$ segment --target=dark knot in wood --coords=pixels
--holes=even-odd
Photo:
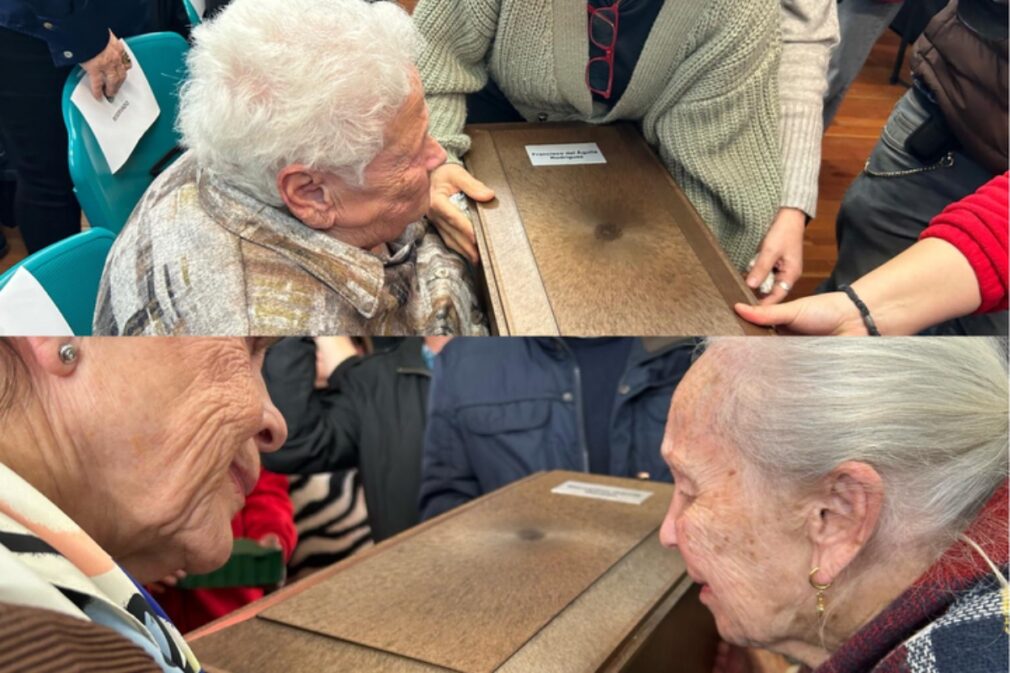
[[[595,228],[595,235],[599,240],[606,241],[614,241],[622,235],[622,229],[620,226],[610,223],[600,223]]]
[[[517,533],[517,535],[520,539],[528,541],[535,541],[543,538],[544,534],[541,530],[527,528],[525,529],[520,529]]]

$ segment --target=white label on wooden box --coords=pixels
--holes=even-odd
[[[569,495],[636,505],[640,505],[654,493],[648,491],[608,486],[598,484],[568,480],[552,489],[552,493],[564,495]]]
[[[600,149],[596,143],[571,143],[567,144],[526,145],[525,149],[533,166],[575,165],[586,164],[603,164],[607,163]]]

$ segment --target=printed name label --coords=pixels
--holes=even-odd
[[[552,489],[552,493],[564,495],[569,495],[636,505],[640,505],[654,494],[650,491],[622,488],[569,480]]]
[[[571,165],[590,164],[606,164],[606,160],[596,143],[573,143],[569,144],[531,145],[524,146],[533,166]]]

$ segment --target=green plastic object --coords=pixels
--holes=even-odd
[[[280,584],[284,577],[284,562],[281,550],[264,548],[253,540],[240,538],[234,541],[232,555],[226,564],[214,572],[201,575],[189,575],[179,582],[179,587],[188,589],[205,588],[222,588],[268,586]]]
[[[68,133],[68,157],[70,173],[78,200],[91,225],[103,227],[115,233],[121,231],[133,209],[155,177],[179,156],[179,136],[175,129],[178,106],[178,90],[186,75],[186,58],[189,46],[183,37],[175,33],[160,32],[125,39],[148,79],[160,109],[159,117],[145,133],[129,158],[116,174],[112,174],[98,142],[84,118],[71,99],[72,93],[85,73],[78,65],[73,68],[64,86],[62,97],[62,114]]]
[[[49,295],[76,336],[89,336],[92,331],[92,321],[97,299],[98,290],[106,259],[115,238],[113,233],[101,228],[96,227],[87,231],[67,238],[30,255],[0,276],[0,290],[4,287],[19,268],[24,267],[34,276]]]

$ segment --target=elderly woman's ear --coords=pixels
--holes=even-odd
[[[67,376],[75,371],[80,354],[80,341],[74,338],[66,337],[28,337],[22,341],[22,356],[27,361],[32,362],[44,372],[54,376]]]
[[[322,172],[310,168],[301,164],[292,164],[280,169],[277,178],[277,187],[284,204],[295,218],[313,229],[325,230],[334,227],[337,202],[336,194]]]
[[[812,501],[807,530],[812,548],[811,568],[817,568],[810,579],[819,584],[828,584],[834,581],[853,561],[865,547],[879,524],[883,501],[882,479],[877,471],[867,463],[850,461],[841,464],[822,479]]]

